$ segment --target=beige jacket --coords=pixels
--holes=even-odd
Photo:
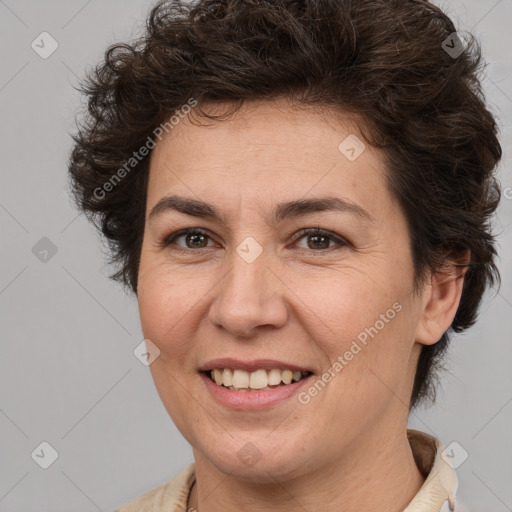
[[[444,447],[438,439],[422,432],[409,429],[407,434],[416,463],[426,480],[416,495],[403,512],[469,512],[455,505],[455,495],[458,483],[455,472],[451,466],[441,457]],[[195,463],[192,463],[170,481],[149,491],[120,507],[116,512],[185,512],[189,493],[195,480]]]

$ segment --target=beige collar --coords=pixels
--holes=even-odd
[[[426,478],[425,482],[411,502],[403,512],[439,512],[444,503],[448,500],[448,504],[451,510],[454,510],[455,504],[455,496],[458,485],[457,477],[453,468],[443,459],[442,454],[445,448],[441,442],[436,438],[430,435],[416,430],[408,429],[407,434],[416,463],[419,469]]]

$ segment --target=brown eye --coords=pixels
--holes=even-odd
[[[184,250],[189,250],[200,249],[208,247],[207,243],[209,236],[206,232],[196,228],[179,231],[165,238],[161,245],[162,247],[166,247],[172,244],[177,245],[178,248],[182,248]],[[176,240],[181,238],[185,239],[185,246],[174,244]]]
[[[332,249],[329,245],[332,241],[339,246],[345,246],[349,245],[347,241],[340,237],[328,231],[322,230],[318,228],[313,229],[305,229],[301,231],[295,241],[296,242],[302,238],[308,239],[307,248],[318,252]]]

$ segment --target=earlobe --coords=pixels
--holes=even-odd
[[[447,259],[445,264],[438,271],[431,273],[429,283],[425,285],[423,293],[423,307],[421,317],[417,328],[415,340],[419,343],[426,345],[435,344],[450,327],[457,311],[461,298],[465,276],[470,260],[470,254],[468,250],[460,257],[456,259]]]

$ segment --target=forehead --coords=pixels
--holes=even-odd
[[[204,119],[194,115],[185,117],[158,143],[151,156],[148,196],[148,211],[165,195],[174,194],[202,200],[213,197],[228,210],[230,205],[243,205],[248,206],[254,203],[273,205],[287,201],[317,197],[338,196],[354,203],[364,203],[375,212],[382,210],[382,202],[389,198],[384,179],[384,155],[364,142],[359,130],[358,120],[354,117],[332,109],[292,105],[286,100],[269,102],[250,102],[232,116],[221,120]],[[224,113],[230,104],[219,104],[202,108],[210,114],[217,115]]]
[[[361,139],[360,130],[362,119],[352,114],[324,106],[317,106],[292,103],[287,97],[264,101],[248,101],[235,112],[228,115],[228,110],[232,110],[235,104],[227,102],[209,103],[201,106],[201,111],[196,107],[163,136],[168,145],[195,143],[194,139],[200,136],[202,145],[208,144],[208,152],[215,151],[215,146],[222,138],[222,145],[218,148],[221,152],[228,147],[250,149],[254,152],[286,151],[290,157],[291,150],[302,149],[297,153],[302,154],[315,147],[326,149],[337,149],[341,135],[354,135]],[[221,119],[213,119],[200,116],[202,111],[211,116],[221,116]],[[155,151],[157,154],[166,143],[159,143]]]

